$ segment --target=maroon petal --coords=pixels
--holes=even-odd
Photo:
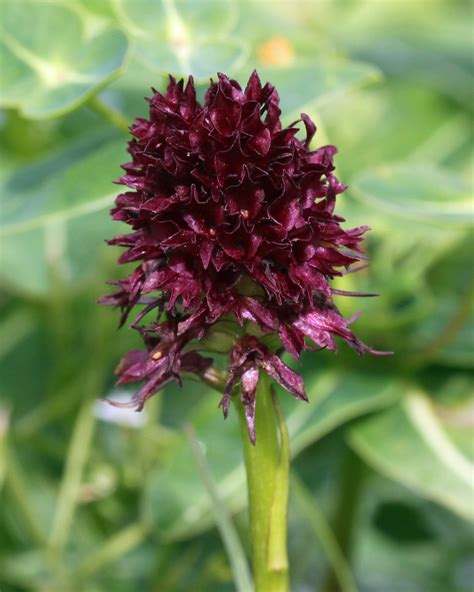
[[[316,126],[309,116],[303,113],[302,112],[301,117],[304,123],[306,130],[306,136],[305,147],[308,148],[316,132]]]
[[[283,227],[285,231],[289,231],[293,228],[301,213],[298,199],[285,196],[278,199],[269,209],[269,214],[274,221],[279,225]]]
[[[259,101],[261,97],[262,88],[261,84],[260,79],[255,69],[251,75],[248,81],[247,85],[245,89],[245,94],[249,100],[255,101]]]
[[[304,341],[303,334],[294,327],[289,327],[283,324],[280,328],[278,332],[280,338],[282,343],[285,348],[295,359],[299,359],[300,354],[304,347]]]
[[[262,366],[270,376],[276,380],[279,384],[299,400],[308,401],[308,399],[304,389],[304,382],[302,377],[287,366],[282,361],[277,355],[271,354],[266,354],[262,363]]]
[[[242,395],[242,399],[245,409],[245,415],[247,427],[250,439],[254,445],[256,441],[255,418],[256,400],[256,390],[259,378],[259,371],[257,366],[252,366],[244,371],[241,377]]]

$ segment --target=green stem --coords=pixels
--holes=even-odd
[[[126,116],[125,116],[117,110],[113,108],[103,101],[98,96],[94,96],[89,99],[87,105],[99,115],[114,126],[128,134],[130,133],[129,127],[131,123]]]
[[[271,387],[272,400],[275,408],[280,436],[280,450],[279,463],[276,472],[272,508],[270,520],[268,555],[269,566],[271,570],[288,573],[287,536],[288,509],[289,487],[289,473],[290,459],[289,436],[283,413],[279,404],[278,399],[273,387]]]
[[[236,402],[239,409],[239,413],[247,478],[255,592],[288,592],[288,565],[286,545],[287,535],[287,513],[289,457],[288,440],[284,419],[277,405],[276,398],[272,394],[268,377],[262,372],[258,386],[256,397],[256,412],[255,416],[257,440],[255,446],[250,442],[245,419],[244,407],[240,402]]]

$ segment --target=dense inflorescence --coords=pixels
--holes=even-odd
[[[176,82],[171,76],[166,95],[155,91],[150,100],[150,119],[137,119],[131,129],[133,137],[128,146],[132,161],[122,166],[126,173],[117,181],[132,190],[118,195],[112,217],[131,226],[133,231],[108,242],[127,248],[118,261],[122,263],[139,262],[135,270],[124,280],[116,281],[117,291],[102,300],[122,308],[122,323],[137,304],[143,307],[131,325],[143,335],[146,349],[129,352],[117,369],[120,384],[141,381],[145,383],[130,402],[140,410],[147,399],[182,372],[205,373],[213,360],[202,356],[198,351],[212,351],[212,338],[220,325],[230,340],[230,367],[222,405],[226,415],[232,389],[240,382],[251,440],[255,440],[254,418],[256,388],[260,371],[265,371],[298,399],[306,399],[302,378],[282,362],[278,354],[285,350],[297,359],[303,349],[336,349],[335,337],[341,337],[360,354],[371,350],[359,341],[335,306],[330,280],[364,257],[359,246],[367,227],[345,230],[340,226],[343,219],[334,214],[336,196],[346,188],[334,175],[335,146],[324,146],[312,151],[309,146],[317,128],[307,115],[284,129],[281,124],[278,92],[268,83],[263,86],[254,71],[245,89],[221,73],[208,89],[203,106],[197,101],[193,80]],[[296,137],[301,121],[307,135],[303,142]]]

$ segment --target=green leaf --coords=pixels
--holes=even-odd
[[[381,376],[361,376],[349,373],[343,378],[328,373],[307,388],[312,403],[295,403],[286,392],[280,400],[284,408],[290,435],[291,452],[294,457],[305,448],[345,422],[373,410],[382,408],[392,403],[398,394],[395,386],[387,386],[387,380]],[[180,438],[164,466],[152,473],[146,492],[146,505],[155,525],[167,540],[178,539],[190,536],[212,526],[214,519],[208,496],[193,468],[193,462],[186,439]],[[231,413],[228,419],[224,422],[217,408],[219,396],[209,393],[189,418],[206,453],[206,458],[216,482],[221,499],[234,511],[242,509],[246,502],[245,472],[243,463],[238,423],[236,413]],[[189,491],[194,492],[190,498]]]
[[[0,318],[0,332],[2,335],[2,341],[0,344],[0,359],[8,354],[13,350],[35,329],[37,322],[32,310],[27,307],[20,307],[20,308],[9,311]]]
[[[195,432],[190,424],[185,427],[188,438],[189,444],[193,452],[195,460],[201,480],[207,490],[214,514],[215,520],[220,532],[224,546],[226,549],[229,561],[233,574],[235,584],[238,592],[247,592],[253,588],[252,578],[250,572],[246,556],[239,537],[231,518],[225,505],[220,498],[216,484],[200,445],[196,438]]]
[[[418,164],[397,164],[382,166],[361,175],[354,180],[351,188],[353,195],[365,203],[403,218],[408,218],[425,222],[435,222],[444,223],[454,226],[465,226],[473,223],[474,219],[469,183],[457,174],[428,164]]]
[[[456,445],[441,417],[427,397],[416,392],[408,395],[406,399],[397,406],[374,417],[363,420],[351,429],[349,435],[350,443],[366,462],[383,474],[401,483],[427,498],[442,504],[463,517],[474,520],[473,490],[473,479],[474,465]],[[449,428],[469,439],[469,427],[459,425]]]
[[[321,391],[325,394],[309,405],[292,405],[292,411],[287,416],[288,427],[290,432],[292,453],[294,456],[338,427],[356,417],[378,410],[383,409],[394,402],[400,395],[399,385],[378,374],[371,375],[359,373],[348,373],[343,378],[328,374],[321,379],[322,385],[310,384],[308,391],[313,398],[317,397]]]
[[[61,115],[77,107],[118,74],[125,58],[127,47],[127,38],[121,30],[89,27],[81,12],[75,10],[73,6],[52,2],[34,2],[30,0],[7,2],[3,4],[0,28],[0,49],[2,56],[0,105],[19,108],[26,117],[39,119]]]
[[[335,534],[332,529],[317,501],[310,490],[306,488],[303,482],[293,473],[291,481],[291,489],[293,498],[299,506],[305,520],[309,525],[315,536],[319,542],[336,577],[342,592],[357,592],[353,574],[341,548]]]
[[[140,522],[126,527],[109,537],[106,542],[80,562],[73,576],[77,578],[103,571],[108,565],[123,559],[126,554],[140,545],[142,545],[148,534],[146,529]]]
[[[355,557],[357,581],[361,590],[380,590],[384,592],[393,592],[402,590],[440,592],[469,592],[472,580],[468,567],[472,558],[472,525],[442,508],[415,496],[407,489],[385,479],[374,477],[370,479],[369,502],[361,505],[358,511]]]
[[[48,563],[46,552],[40,548],[34,548],[36,549],[9,554],[3,553],[0,562],[0,567],[3,581],[13,585],[29,589],[33,589],[38,581],[46,582],[50,583],[50,578],[47,567]]]
[[[235,22],[236,17],[235,4],[232,0],[222,0],[217,3],[213,0],[201,0],[197,3],[190,0],[116,0],[115,5],[120,21],[134,38],[137,56],[154,70],[163,73],[171,73],[181,76],[194,75],[197,80],[206,80],[220,70],[229,73],[240,67],[247,56],[246,46],[240,39],[230,37],[229,33]]]
[[[282,112],[286,119],[291,120],[299,116],[301,111],[310,106],[318,108],[333,101],[351,91],[380,80],[380,71],[368,64],[345,60],[326,59],[315,63],[304,60],[298,60],[298,63],[292,64],[287,67],[260,67],[258,71],[263,83],[268,81],[276,87],[280,96]],[[242,73],[242,80],[246,77]]]
[[[44,227],[36,228],[5,237],[0,236],[0,278],[5,288],[38,298],[45,298],[55,285],[54,276],[60,276],[64,282],[68,282],[68,290],[81,289],[84,277],[95,277],[101,268],[100,263],[108,258],[112,259],[118,255],[105,244],[105,240],[121,232],[121,226],[112,220],[108,213],[108,206],[98,211]]]
[[[69,158],[59,155],[45,161],[39,165],[34,165],[15,174],[5,181],[1,192],[2,198],[0,224],[0,235],[9,236],[46,226],[52,222],[62,221],[102,209],[112,203],[113,196],[117,193],[112,183],[119,172],[119,164],[125,159],[125,147],[123,141],[114,141],[88,154],[89,142],[81,144],[79,149],[71,149],[68,154]]]
[[[237,16],[236,4],[234,0],[200,0],[196,2],[192,0],[114,0],[114,6],[124,26],[134,35],[143,37],[147,35],[162,40],[167,39],[174,40],[173,36],[184,35],[194,35],[200,37],[216,35],[223,37],[229,33],[235,24]]]
[[[115,18],[115,12],[113,8],[113,0],[76,0],[78,6],[87,12],[99,19],[111,19]]]
[[[435,303],[436,308],[425,320],[419,319],[412,336],[413,346],[417,348],[422,361],[436,360],[440,365],[450,365],[460,368],[472,368],[474,364],[472,353],[472,345],[474,341],[474,320],[473,316],[474,308],[474,288],[462,287],[462,291],[455,292],[455,286],[449,285],[449,290],[456,293],[444,295],[442,299],[438,298]]]
[[[171,73],[185,77],[192,74],[197,81],[204,80],[208,81],[211,77],[215,78],[218,71],[222,71],[226,73],[231,73],[241,66],[247,56],[245,47],[239,40],[230,38],[224,42],[217,39],[209,38],[198,40],[193,40],[191,44],[178,52],[171,43],[162,44],[153,39],[141,41],[137,48],[138,55],[151,69],[164,73]]]
[[[47,293],[49,288],[48,266],[45,261],[45,238],[43,229],[36,229],[24,235],[18,235],[0,240],[0,276],[4,287],[37,295]]]
[[[440,350],[436,355],[437,360],[441,363],[457,367],[474,368],[474,361],[472,353],[472,346],[474,342],[474,321],[472,318],[455,336],[451,342]]]
[[[0,210],[0,277],[7,286],[16,290],[43,297],[52,287],[51,271],[53,267],[66,279],[73,279],[87,272],[93,272],[95,267],[91,264],[105,248],[104,240],[119,232],[119,225],[112,221],[106,210],[112,205],[114,196],[117,192],[112,182],[119,171],[118,164],[124,160],[124,145],[122,141],[114,141],[104,144],[104,138],[92,138],[68,149],[40,163],[31,166],[13,175],[5,181],[0,192],[2,199]]]
[[[152,471],[146,487],[145,502],[147,513],[152,519],[154,528],[158,528],[163,535],[171,539],[192,535],[213,523],[212,511],[209,497],[196,471],[193,456],[186,438],[181,433],[179,439],[170,453],[163,466]],[[196,433],[197,438],[204,450],[206,459],[217,485],[220,498],[229,509],[229,497],[237,491],[240,498],[245,498],[245,472],[243,464],[240,434],[237,416],[233,412],[225,422],[218,407],[219,395],[210,391],[189,418]],[[199,524],[204,514],[206,514],[204,526]],[[188,492],[193,492],[191,498]]]

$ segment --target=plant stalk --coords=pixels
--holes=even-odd
[[[88,106],[101,117],[115,127],[128,134],[130,133],[130,129],[129,129],[131,122],[126,116],[103,101],[96,95],[89,99]]]
[[[255,416],[257,440],[254,447],[251,442],[248,435],[243,403],[235,401],[238,406],[247,477],[252,552],[255,592],[288,592],[289,580],[287,550],[287,520],[289,473],[289,454],[288,437],[283,415],[278,406],[277,398],[272,392],[269,379],[262,371],[257,389],[256,398],[256,412]]]

